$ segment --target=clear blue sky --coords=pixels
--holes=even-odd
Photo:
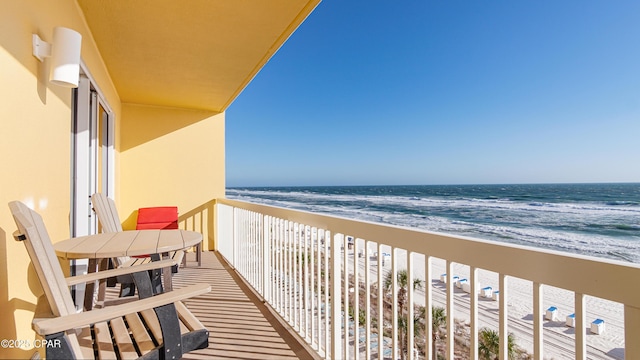
[[[566,0],[443,1],[439,0],[370,1],[324,0],[282,47],[229,108],[226,117],[226,186],[445,184],[591,182],[640,182],[640,1]]]

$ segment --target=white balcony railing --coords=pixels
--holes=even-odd
[[[447,313],[445,358],[454,359],[455,318],[468,318],[470,359],[478,359],[479,325],[496,326],[500,336],[500,360],[507,359],[507,334],[514,328],[529,336],[529,350],[537,360],[551,353],[563,358],[613,358],[640,359],[640,343],[636,338],[640,331],[640,267],[631,264],[518,246],[309,213],[219,198],[216,205],[216,228],[219,252],[264,299],[322,357],[336,359],[392,358],[404,353],[407,359],[433,358],[432,326],[425,326],[421,337],[415,337],[414,321],[406,321],[407,336],[401,336],[398,296],[405,297],[408,304],[422,304],[427,309],[442,304]],[[610,351],[591,345],[587,338],[589,321],[599,314],[589,307],[592,297],[611,302],[611,307],[619,309],[617,348]],[[565,331],[573,343],[565,342],[568,336],[545,329],[545,310],[556,291],[570,292],[574,299],[572,310],[575,314],[575,328],[585,331]],[[510,279],[530,283],[528,306],[533,315],[527,319],[515,318],[509,313],[512,303],[521,297],[510,296]],[[499,289],[499,300],[494,303],[495,311],[487,310],[480,297],[480,274],[497,274],[493,290]],[[400,287],[397,276],[391,276],[390,292],[383,288],[386,273],[396,274],[406,268],[407,284],[423,279],[424,291],[414,291],[413,286]],[[464,293],[454,287],[456,274],[467,276],[469,281]],[[408,306],[401,312],[407,320],[415,317],[414,306]],[[431,324],[433,319],[430,310],[416,324]],[[436,280],[442,275],[447,283]],[[440,268],[444,269],[441,274],[433,271]],[[613,330],[617,321],[611,320]]]

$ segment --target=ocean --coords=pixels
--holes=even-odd
[[[337,186],[228,188],[226,194],[228,198],[355,219],[416,228],[431,231],[446,233],[606,258],[636,263],[640,263],[640,183],[613,183],[609,184],[543,184],[505,185],[433,185],[411,186]]]

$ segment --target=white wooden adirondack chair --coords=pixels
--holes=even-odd
[[[145,293],[149,293],[151,286],[147,270],[176,265],[174,260],[152,262],[134,267],[121,268],[84,275],[65,278],[41,217],[21,202],[8,203],[18,228],[14,235],[16,239],[24,243],[42,286],[51,311],[47,318],[34,318],[32,325],[37,333],[49,340],[46,352],[47,359],[128,358],[159,359],[180,359],[185,352],[208,347],[208,331],[180,301],[192,297],[209,292],[211,286],[200,284],[122,304],[77,314],[69,290],[70,286],[103,278],[126,274],[135,269],[136,282],[146,278]]]
[[[101,193],[94,193],[91,198],[93,209],[100,223],[103,232],[121,232],[123,230],[115,203],[112,199]],[[121,285],[120,296],[130,296],[134,295],[135,287],[133,280],[130,276],[121,276],[116,279]],[[136,258],[124,257],[118,257],[113,260],[117,267],[125,267],[134,266],[150,261],[149,257]],[[184,267],[185,254],[184,251],[171,252],[170,257],[178,263],[182,262]],[[103,300],[104,289],[100,289],[98,297],[98,301]]]

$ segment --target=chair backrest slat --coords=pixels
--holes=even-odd
[[[119,232],[123,231],[116,207],[115,202],[102,193],[94,193],[91,198],[94,210],[102,227],[103,232]]]
[[[21,202],[14,201],[9,203],[9,206],[21,236],[20,240],[24,243],[52,311],[55,316],[62,316],[72,314],[76,312],[75,306],[71,297],[70,292],[59,262],[47,231],[41,216]],[[76,356],[81,353],[75,332],[70,330],[67,334],[68,340]]]
[[[103,232],[119,232],[123,231],[122,227],[115,203],[113,200],[102,193],[94,193],[91,198],[94,210],[97,216]],[[117,257],[115,260],[119,266],[129,261],[130,257]]]
[[[75,312],[75,308],[61,268],[54,249],[47,231],[42,220],[41,216],[21,202],[13,201],[15,202],[8,203],[20,233],[26,237],[25,245],[44,290],[54,315],[58,316],[71,314]]]

